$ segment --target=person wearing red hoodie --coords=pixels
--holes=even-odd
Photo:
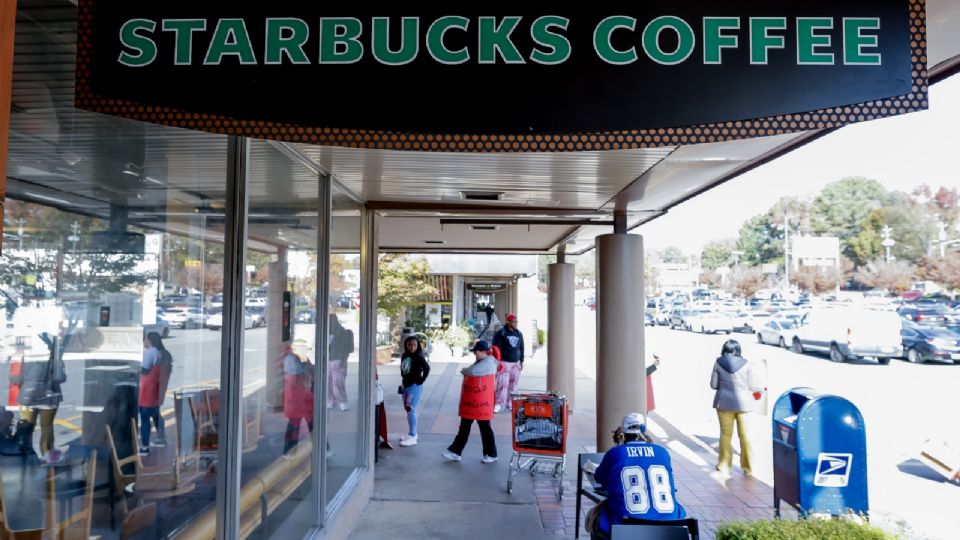
[[[144,341],[144,350],[140,378],[139,412],[140,418],[140,445],[139,454],[148,455],[150,446],[161,447],[166,446],[165,427],[160,408],[163,402],[172,371],[172,356],[164,346],[160,335],[155,332],[149,332]],[[157,439],[151,444],[150,439],[152,422],[158,431]]]

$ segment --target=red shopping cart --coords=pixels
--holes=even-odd
[[[539,473],[553,474],[558,500],[562,499],[565,464],[568,412],[566,398],[555,393],[542,392],[512,394],[512,431],[513,451],[510,462],[507,483],[507,492],[512,493],[513,477],[523,470],[528,470],[532,477]]]

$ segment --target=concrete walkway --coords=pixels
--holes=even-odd
[[[400,396],[395,393],[400,381],[398,364],[380,366],[378,372],[387,394],[386,404],[392,450],[382,450],[376,467],[374,495],[351,539],[376,540],[389,537],[431,539],[557,539],[574,537],[576,468],[578,453],[595,449],[595,389],[593,380],[580,373],[577,380],[577,399],[567,441],[567,470],[562,480],[566,489],[562,501],[556,499],[556,483],[549,474],[533,476],[525,472],[515,477],[512,495],[505,491],[512,446],[510,414],[500,413],[493,422],[500,460],[493,464],[482,464],[479,432],[475,426],[460,463],[448,462],[440,454],[452,442],[460,422],[457,415],[461,378],[459,369],[467,364],[468,357],[461,363],[434,361],[423,395],[419,424],[419,445],[405,448],[399,446],[399,437],[406,433],[407,423]],[[654,413],[650,415],[650,430],[655,439],[671,452],[679,500],[691,516],[700,520],[701,538],[712,540],[720,521],[772,518],[772,492],[769,486],[737,473],[725,478],[714,472],[715,454],[682,434]],[[520,382],[523,389],[543,390],[546,380],[545,350],[527,362]],[[584,499],[584,512],[590,508],[589,500]]]

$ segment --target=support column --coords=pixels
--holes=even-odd
[[[15,31],[17,2],[12,0],[0,3],[0,248],[2,248],[2,239],[4,208],[6,189],[9,137],[11,104],[12,96]]]
[[[267,327],[267,347],[265,356],[266,368],[266,384],[265,395],[268,406],[274,409],[283,409],[283,393],[284,383],[282,366],[274,365],[281,355],[283,314],[283,294],[287,289],[287,247],[278,247],[277,256],[277,261],[268,264],[268,284],[266,309]],[[291,307],[291,317],[293,317],[295,309]],[[297,301],[294,297],[294,307]]]
[[[572,413],[575,407],[575,265],[568,263],[557,263],[549,265],[548,300],[548,316],[549,332],[547,342],[547,389],[556,392],[567,397],[568,407]],[[531,341],[536,340],[536,336],[531,336]]]
[[[626,234],[610,234],[597,237],[596,272],[597,278],[596,341],[597,353],[596,376],[597,451],[605,451],[613,445],[611,433],[620,423],[624,415],[630,412],[646,413],[645,357],[644,352],[644,323],[643,242],[641,236]]]

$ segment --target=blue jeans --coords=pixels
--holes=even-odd
[[[163,440],[165,436],[162,416],[161,416],[159,407],[139,407],[140,423],[140,443],[143,448],[149,446],[151,429],[151,419],[158,429],[158,439]]]
[[[417,437],[417,408],[422,396],[422,384],[416,384],[404,388],[403,393],[404,405],[409,408],[407,414],[409,429],[409,435],[413,437]]]

